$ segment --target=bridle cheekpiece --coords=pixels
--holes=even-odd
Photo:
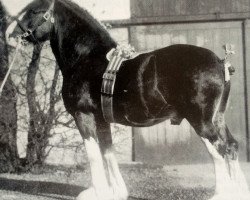
[[[21,29],[24,33],[17,37],[22,37],[20,38],[24,39],[30,36],[37,41],[37,40],[33,34],[34,31],[40,26],[44,23],[48,21],[50,19],[52,24],[53,22],[54,24],[54,18],[52,13],[54,9],[55,0],[53,0],[50,6],[43,16],[34,26],[35,27],[30,28],[26,28],[20,20],[16,17],[15,19],[17,22],[17,23]]]

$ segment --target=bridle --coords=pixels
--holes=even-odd
[[[52,0],[52,2],[48,9],[43,16],[33,27],[29,28],[25,27],[23,23],[17,18],[19,17],[15,17],[16,22],[23,32],[23,34],[22,34],[17,37],[22,37],[20,38],[24,39],[31,36],[37,43],[39,43],[38,41],[34,35],[34,31],[44,23],[48,21],[50,19],[52,24],[53,23],[54,23],[53,11],[54,9],[55,0]]]
[[[19,17],[14,17],[14,18],[17,22],[18,25],[24,33],[18,36],[17,35],[17,40],[18,40],[15,53],[12,61],[4,78],[1,84],[0,85],[0,96],[1,96],[4,86],[9,76],[11,70],[14,65],[15,61],[16,60],[18,51],[20,50],[23,44],[23,40],[28,37],[31,36],[36,42],[36,43],[40,45],[39,41],[36,38],[33,33],[37,28],[50,19],[52,24],[53,23],[54,23],[53,11],[54,9],[55,0],[52,0],[52,2],[48,9],[40,20],[31,28],[26,28],[23,24],[18,18]]]

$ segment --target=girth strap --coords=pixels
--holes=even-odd
[[[127,46],[118,46],[115,50],[114,48],[109,51],[107,55],[107,59],[109,60],[109,63],[105,72],[103,75],[103,78],[101,92],[101,100],[102,110],[105,121],[109,122],[110,123],[115,122],[113,110],[113,100],[114,88],[116,80],[116,76],[121,66],[123,61],[127,60],[132,58],[135,53],[134,48],[129,45]]]

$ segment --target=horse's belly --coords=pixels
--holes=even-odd
[[[114,107],[113,111],[114,117],[115,122],[125,125],[132,126],[141,127],[145,127],[154,125],[164,121],[168,119],[172,119],[176,118],[177,114],[176,110],[170,105],[166,105],[160,109],[158,108],[154,113],[150,112],[153,109],[147,109],[138,102],[123,102],[119,101],[115,102],[114,100]]]

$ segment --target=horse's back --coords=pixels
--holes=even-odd
[[[115,89],[115,94],[114,98],[118,115],[122,113],[133,122],[152,122],[151,119],[158,119],[161,121],[165,118],[182,118],[177,115],[183,112],[184,107],[191,106],[192,99],[193,99],[196,92],[194,88],[198,88],[197,84],[201,83],[200,77],[205,75],[204,81],[215,80],[211,77],[217,76],[216,82],[211,82],[207,85],[212,88],[219,88],[223,81],[223,66],[221,60],[211,51],[207,49],[190,45],[173,45],[150,52],[144,53],[131,60],[124,62],[118,74]]]

